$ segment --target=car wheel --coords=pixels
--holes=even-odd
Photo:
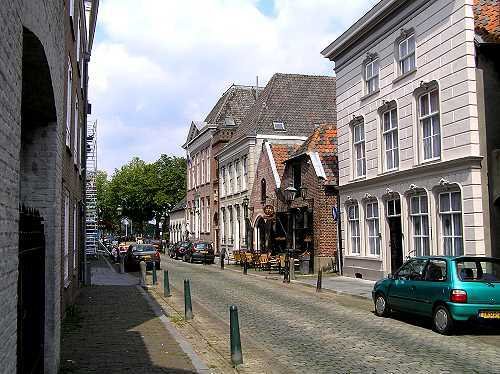
[[[386,297],[382,294],[380,293],[376,295],[376,296],[374,304],[375,304],[375,314],[380,317],[387,317],[390,313],[390,308],[387,302]]]
[[[433,327],[435,331],[441,334],[445,335],[449,335],[453,330],[454,322],[447,308],[443,305],[439,305],[434,309],[433,316]]]

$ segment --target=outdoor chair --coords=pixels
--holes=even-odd
[[[245,252],[244,254],[246,258],[247,265],[250,267],[252,266],[255,267],[254,259],[253,258],[253,254],[250,252]]]
[[[262,253],[259,257],[259,266],[261,270],[265,270],[269,269],[270,261],[270,255],[267,253],[263,254]]]
[[[235,264],[237,264],[241,263],[241,256],[239,251],[233,251],[233,253]]]

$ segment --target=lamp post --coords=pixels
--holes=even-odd
[[[292,249],[292,239],[291,232],[292,228],[291,215],[290,207],[295,198],[297,194],[297,189],[294,187],[292,181],[289,186],[284,190],[283,195],[288,207],[287,214],[288,227],[287,234],[287,252],[285,260],[285,266],[284,283],[289,283],[293,273],[294,265],[293,259],[291,255]]]
[[[249,198],[247,197],[246,196],[243,200],[244,213],[245,231],[245,245],[247,250],[249,249],[248,226],[248,214]]]

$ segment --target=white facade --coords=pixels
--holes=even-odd
[[[174,244],[178,242],[186,239],[186,231],[187,229],[185,216],[186,212],[183,208],[182,210],[172,211],[169,216],[170,220],[169,229],[170,233],[169,240],[169,244]]]
[[[375,279],[395,269],[405,257],[416,255],[487,255],[492,252],[484,238],[489,232],[488,206],[485,199],[485,176],[477,106],[473,12],[472,0],[419,1],[403,3],[383,0],[323,52],[325,56],[335,61],[337,82],[339,169],[343,225],[344,272],[348,275]]]

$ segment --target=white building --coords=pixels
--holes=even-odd
[[[484,154],[485,131],[481,122],[478,80],[477,76],[473,5],[471,0],[410,1],[382,0],[321,53],[335,63],[337,86],[336,96],[338,113],[339,174],[343,227],[344,269],[345,275],[376,279],[399,267],[407,256],[422,255],[491,255],[488,188]]]
[[[186,222],[186,210],[185,212],[186,204],[186,200],[184,197],[179,203],[175,205],[169,213],[169,244],[171,245],[176,243],[180,241],[186,240],[187,227]]]

